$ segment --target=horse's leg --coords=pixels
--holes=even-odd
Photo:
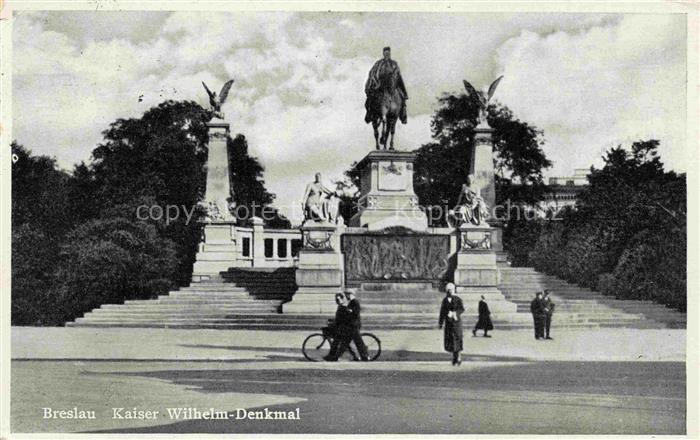
[[[382,105],[381,116],[382,130],[381,143],[383,147],[383,149],[386,149],[387,136],[388,132],[387,127],[387,110],[388,110],[386,105],[384,105],[383,107]]]
[[[391,136],[390,141],[390,145],[389,149],[394,151],[394,141],[395,129],[397,120],[396,117],[392,117],[389,126],[390,124],[390,132]]]
[[[379,121],[375,120],[376,121],[372,121],[372,125],[374,130],[375,144],[376,149],[378,150],[380,149],[379,140],[379,132],[378,128],[379,124]]]

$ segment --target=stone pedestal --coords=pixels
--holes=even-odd
[[[306,224],[301,227],[303,246],[299,253],[299,261],[295,276],[298,288],[291,301],[283,305],[283,313],[314,314],[333,314],[337,307],[334,297],[335,293],[341,291],[343,282],[342,271],[342,255],[340,251],[340,236],[346,228],[342,225],[331,225],[326,223]]]
[[[477,303],[483,294],[492,313],[516,313],[517,305],[506,300],[506,299],[497,287],[499,283],[499,272],[496,264],[497,260],[496,252],[492,247],[492,240],[499,231],[495,228],[487,226],[476,227],[464,225],[458,229],[459,234],[457,258],[457,264],[454,275],[454,281],[458,295],[462,298],[465,303]]]
[[[220,273],[235,265],[237,258],[236,235],[235,222],[231,221],[218,221],[205,224],[203,231],[203,237],[200,243],[199,248],[193,268],[192,282],[216,280],[220,278]]]
[[[413,230],[426,231],[428,224],[426,214],[418,208],[418,199],[413,188],[413,163],[415,159],[415,153],[389,150],[377,150],[369,153],[358,165],[361,175],[360,196],[359,200],[360,208],[358,213],[350,219],[349,225],[353,227],[365,227],[369,230],[378,230],[394,226],[402,226]]]

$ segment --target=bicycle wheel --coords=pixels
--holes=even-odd
[[[322,333],[315,333],[308,336],[304,341],[302,347],[303,356],[310,361],[318,362],[319,361],[323,361],[323,357],[329,354],[330,346],[330,342]]]
[[[369,360],[373,361],[380,357],[381,351],[381,344],[380,340],[376,336],[371,333],[361,333],[363,341],[367,347],[367,351]]]

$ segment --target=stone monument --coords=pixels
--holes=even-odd
[[[225,101],[233,80],[226,82],[218,96],[203,83],[209,96],[211,108],[214,118],[207,124],[209,135],[206,184],[204,200],[200,204],[205,213],[202,239],[193,269],[193,281],[199,281],[215,279],[219,277],[219,273],[228,269],[237,256],[235,233],[236,220],[231,211],[234,206],[232,190],[230,186],[227,140],[230,133],[230,125],[224,121],[221,106]]]
[[[518,307],[513,303],[508,302],[497,288],[499,281],[499,273],[496,263],[496,254],[500,246],[500,228],[494,226],[490,214],[495,205],[495,174],[493,158],[493,131],[486,118],[487,105],[493,95],[498,84],[503,77],[499,77],[490,87],[487,93],[479,93],[467,81],[463,81],[468,93],[476,95],[480,104],[478,122],[476,129],[469,176],[460,196],[464,203],[454,209],[454,214],[463,213],[461,222],[457,225],[458,241],[457,263],[454,274],[454,283],[465,302],[477,302],[481,295],[485,297],[492,311],[497,313],[501,312],[514,313]]]

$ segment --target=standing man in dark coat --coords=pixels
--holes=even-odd
[[[476,337],[476,331],[481,328],[484,331],[483,336],[488,338],[492,337],[487,334],[489,330],[493,330],[493,325],[490,316],[490,311],[483,295],[482,295],[480,300],[478,304],[478,315],[479,313],[478,321],[472,331],[472,335]]]
[[[545,309],[545,321],[544,323],[545,339],[550,340],[554,339],[550,337],[550,331],[552,316],[554,312],[555,304],[551,299],[549,290],[544,290],[543,302]]]
[[[360,312],[360,304],[353,291],[349,290],[345,290],[345,295],[348,302],[346,307],[347,311],[348,325],[348,331],[342,337],[335,358],[339,358],[348,348],[351,341],[354,342],[362,361],[368,361],[367,347],[364,343],[360,334],[361,323]]]
[[[448,283],[445,288],[446,295],[442,302],[439,317],[439,328],[444,327],[444,350],[453,354],[452,365],[461,365],[461,360],[460,353],[463,349],[463,332],[461,320],[461,315],[465,310],[461,299],[454,295],[455,287],[454,283]]]
[[[545,306],[542,297],[542,292],[537,292],[535,297],[532,301],[530,305],[530,309],[533,316],[534,324],[535,335],[535,339],[544,339],[544,327],[546,315],[545,310]]]

